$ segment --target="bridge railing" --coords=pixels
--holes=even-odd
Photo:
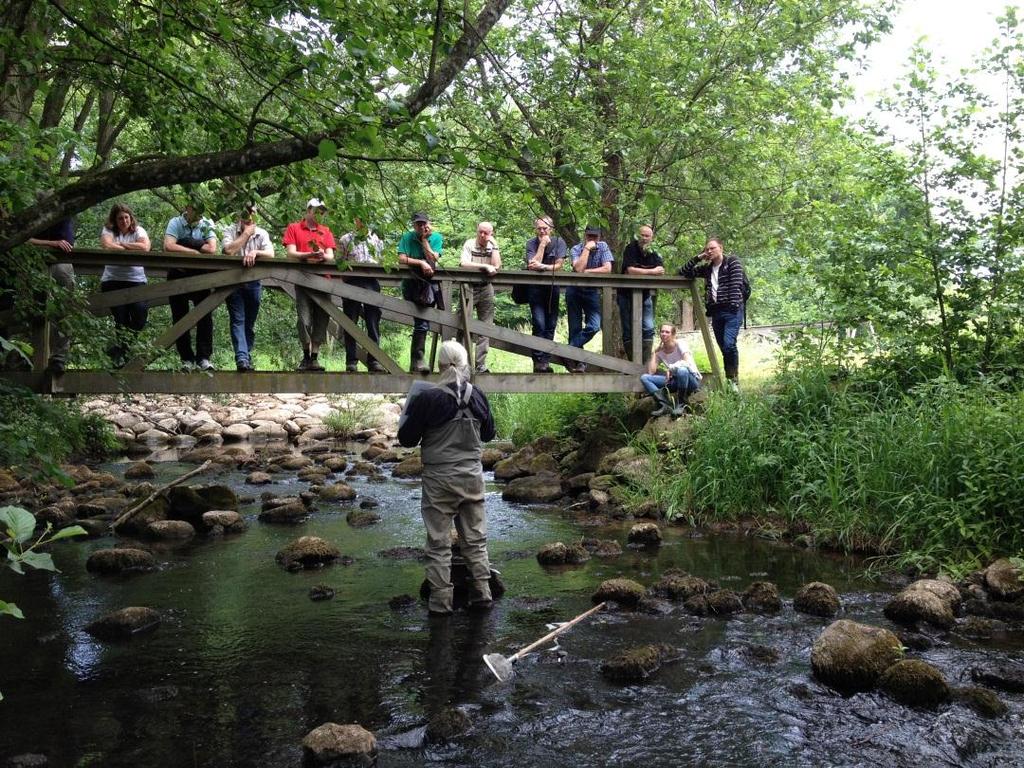
[[[234,392],[239,391],[404,392],[418,374],[408,374],[336,306],[345,298],[379,306],[385,319],[411,325],[417,318],[428,322],[436,340],[461,337],[472,357],[474,336],[488,336],[491,346],[525,356],[540,350],[557,359],[586,363],[589,372],[570,376],[499,373],[475,375],[486,391],[641,391],[638,378],[646,361],[642,360],[641,329],[642,291],[687,291],[693,302],[715,383],[723,379],[695,282],[680,277],[537,272],[503,269],[490,278],[471,268],[441,266],[432,279],[440,284],[446,310],[422,307],[401,298],[356,287],[344,281],[344,277],[376,277],[384,287],[398,285],[409,271],[372,265],[314,264],[288,258],[258,260],[252,268],[241,267],[237,256],[164,252],[113,251],[83,248],[53,256],[52,261],[71,263],[78,274],[98,274],[105,265],[143,266],[150,281],[145,285],[91,294],[86,301],[90,311],[101,316],[115,306],[142,301],[154,306],[165,303],[172,296],[208,290],[208,297],[154,339],[149,353],[135,358],[118,371],[66,371],[62,376],[51,376],[44,371],[49,354],[47,321],[42,318],[33,330],[33,371],[1,374],[40,392]],[[240,285],[255,279],[293,295],[296,287],[313,289],[316,302],[359,346],[382,364],[387,373],[337,374],[262,371],[254,373],[220,372],[204,376],[145,370],[154,357],[221,304]],[[500,292],[517,285],[595,288],[601,292],[603,344],[600,354],[474,319],[471,286],[489,282]],[[632,361],[616,357],[612,327],[616,290],[632,292]],[[173,280],[154,280],[173,268],[195,270],[201,273]],[[528,308],[524,306],[524,320],[529,321]]]

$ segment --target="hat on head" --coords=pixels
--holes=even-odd
[[[602,231],[600,227],[592,225],[588,225],[585,230],[585,235],[595,235],[600,236]]]
[[[419,212],[418,213],[414,213],[411,220],[413,224],[420,223],[425,223],[430,221],[429,217],[425,213]]]
[[[307,204],[307,209],[311,208],[315,208],[323,210],[327,210],[327,206],[318,198],[313,197],[309,200]]]

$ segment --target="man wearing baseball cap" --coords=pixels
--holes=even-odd
[[[310,263],[333,263],[336,244],[331,230],[319,221],[321,213],[327,211],[326,205],[319,198],[312,198],[308,201],[305,215],[302,220],[289,224],[284,233],[283,242],[286,247],[288,256]],[[303,358],[298,367],[298,371],[325,371],[318,359],[319,347],[325,342],[329,317],[326,312],[313,300],[311,291],[297,286],[295,297],[299,338],[303,348]]]
[[[259,312],[261,297],[261,283],[257,279],[240,285],[226,300],[229,315],[231,339],[235,354],[236,368],[239,372],[252,372],[254,368],[252,362],[255,323]],[[255,205],[247,202],[242,208],[235,222],[225,230],[223,252],[239,258],[243,267],[252,268],[257,259],[274,259],[274,250],[268,232],[255,224]]]

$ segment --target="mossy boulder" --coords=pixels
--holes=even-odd
[[[170,515],[170,506],[167,499],[162,495],[155,498],[140,509],[132,514],[133,515],[115,528],[116,532],[121,535],[138,536],[144,535],[148,527],[151,523],[168,519]]]
[[[601,674],[611,682],[620,683],[638,683],[646,680],[659,669],[664,660],[671,657],[674,653],[674,649],[666,644],[652,644],[629,649],[603,662],[601,666]]]
[[[243,517],[237,511],[231,510],[212,510],[203,514],[202,519],[203,526],[208,530],[217,526],[229,533],[239,533],[245,531],[247,526]]]
[[[609,557],[621,555],[623,550],[621,546],[618,542],[611,540],[602,540],[594,538],[585,538],[581,543],[582,547],[596,557]]]
[[[421,475],[423,471],[423,465],[421,457],[417,454],[414,454],[405,458],[392,469],[392,476],[396,478],[404,478],[417,477]]]
[[[653,548],[661,546],[662,536],[660,529],[655,523],[644,522],[633,525],[628,533],[627,540],[628,544],[635,547]]]
[[[872,689],[885,670],[902,658],[902,646],[896,635],[886,629],[870,626],[847,620],[837,620],[827,627],[814,642],[811,653],[812,670],[817,678],[827,685],[843,692],[854,692]]]
[[[293,498],[272,501],[284,501],[280,504],[266,502],[258,517],[261,522],[275,524],[297,524],[305,521],[309,515],[309,509],[302,500]]]
[[[743,606],[749,611],[761,613],[771,613],[778,612],[782,607],[782,603],[777,586],[770,582],[758,581],[750,584],[741,596]]]
[[[97,550],[90,555],[86,563],[86,568],[90,572],[106,575],[145,572],[156,569],[156,560],[152,554],[141,549],[124,547]]]
[[[432,744],[442,744],[450,741],[468,730],[472,724],[470,717],[461,709],[454,707],[448,707],[433,715],[428,721],[425,733],[425,741]]]
[[[970,708],[984,717],[993,718],[1004,716],[1008,711],[1007,705],[993,692],[985,688],[973,686],[954,689],[952,693],[953,699]]]
[[[355,528],[362,528],[374,525],[381,521],[381,516],[377,513],[370,510],[362,509],[355,509],[348,512],[346,520],[349,525]]]
[[[331,600],[335,597],[336,592],[331,586],[321,584],[312,586],[308,593],[309,599],[315,602]]]
[[[196,533],[195,527],[190,523],[183,520],[164,520],[150,523],[146,530],[147,538],[162,541],[187,541],[193,538]]]
[[[537,560],[542,565],[574,565],[583,563],[590,559],[590,554],[582,545],[576,544],[566,545],[560,542],[554,542],[543,546],[537,554]]]
[[[290,543],[276,554],[276,561],[288,570],[295,570],[319,568],[332,563],[339,559],[340,555],[338,548],[321,538],[314,536],[303,536]]]
[[[530,474],[530,464],[536,452],[528,445],[510,456],[495,463],[493,467],[495,481],[509,481]]]
[[[137,461],[129,465],[126,469],[124,475],[125,479],[151,479],[155,477],[155,470],[147,461]]]
[[[270,484],[274,482],[273,476],[267,472],[263,471],[254,471],[246,476],[245,483],[251,485],[263,485]]]
[[[878,686],[898,702],[908,706],[933,708],[949,699],[950,689],[942,675],[936,668],[924,661],[915,659],[904,659],[894,663],[883,672],[878,679]]]
[[[1024,664],[1008,661],[978,666],[971,668],[970,673],[973,681],[986,686],[1013,693],[1024,693]]]
[[[1003,558],[992,563],[984,572],[984,579],[985,587],[996,599],[1005,600],[1016,600],[1024,595],[1024,582],[1021,578],[1021,570],[1014,565],[1010,560]]]
[[[950,629],[955,623],[955,610],[959,608],[961,601],[961,594],[954,585],[948,582],[931,579],[923,579],[913,583],[903,590],[885,606],[884,613],[891,620],[898,623],[909,625],[923,622],[942,629]]]
[[[348,460],[340,455],[333,454],[323,456],[320,460],[323,466],[332,472],[336,473],[345,471],[348,466]]]
[[[704,580],[698,577],[682,573],[666,573],[651,589],[653,594],[675,601],[686,601],[697,595],[704,595],[712,591],[709,584]]]
[[[149,607],[127,607],[108,614],[92,622],[85,627],[85,631],[94,637],[106,641],[124,640],[153,631],[159,626],[161,619],[160,613]]]
[[[325,485],[320,488],[318,494],[319,499],[325,501],[347,501],[355,499],[357,495],[356,491],[352,486],[344,482],[340,481],[329,485]]]
[[[743,607],[740,596],[732,590],[718,590],[708,593],[695,594],[684,601],[684,607],[689,613],[700,616],[721,616],[728,615],[742,611]]]
[[[602,582],[592,597],[593,603],[599,603],[605,601],[613,601],[628,607],[635,607],[645,595],[645,588],[636,581],[625,578],[614,578]]]
[[[196,525],[200,524],[203,513],[211,510],[238,509],[239,504],[237,496],[229,487],[222,485],[212,485],[208,486],[175,486],[166,492],[170,508],[169,517],[173,519],[185,520]]]
[[[325,723],[306,734],[302,743],[308,762],[317,765],[328,765],[343,760],[358,761],[368,765],[374,761],[377,751],[377,743],[374,735],[358,724],[347,724]]]
[[[488,447],[483,449],[481,456],[481,463],[484,470],[489,470],[493,468],[497,462],[503,460],[507,454],[498,448]]]
[[[833,587],[822,582],[810,582],[800,588],[794,598],[793,605],[795,610],[802,613],[829,618],[834,616],[840,610],[841,604],[838,594]]]
[[[545,472],[541,474],[519,477],[510,481],[502,491],[502,498],[507,501],[522,503],[548,503],[556,501],[563,496],[561,478],[557,475]]]

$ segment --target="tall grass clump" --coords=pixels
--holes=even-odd
[[[612,417],[625,410],[625,399],[619,395],[599,395],[575,393],[545,394],[495,393],[488,396],[499,437],[510,440],[518,446],[543,436],[564,436],[573,430],[579,419],[588,415],[601,414]]]
[[[780,378],[773,390],[741,397],[712,396],[705,418],[696,421],[689,446],[676,456],[682,465],[670,468],[679,478],[665,489],[662,501],[672,516],[682,515],[697,523],[768,514],[813,530],[819,541],[850,551],[867,551],[890,556],[896,564],[957,571],[982,563],[998,554],[1015,554],[1024,550],[1024,423],[1019,417],[1024,401],[1022,392],[1005,392],[983,382],[965,385],[941,378],[906,391],[876,380],[854,378],[837,383],[818,369]]]

